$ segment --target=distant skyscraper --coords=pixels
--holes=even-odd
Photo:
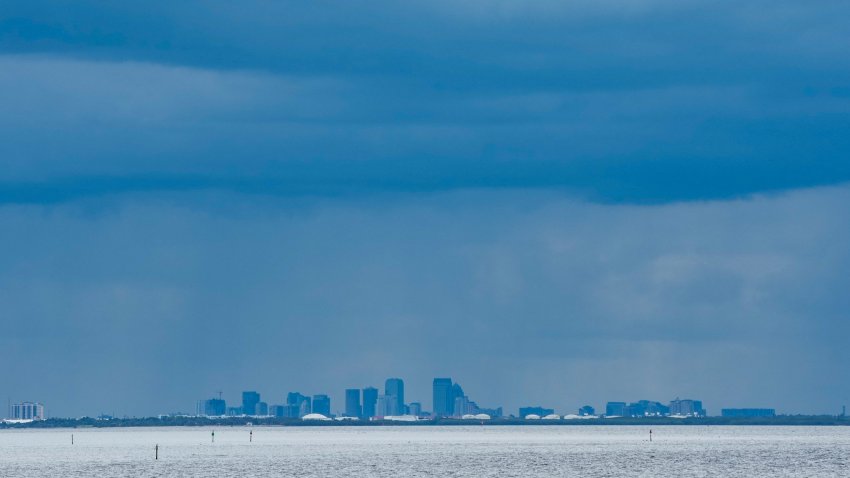
[[[330,416],[330,412],[331,408],[330,403],[330,399],[327,395],[321,394],[319,395],[314,395],[312,402],[312,413],[316,413],[321,414],[326,416]]]
[[[262,401],[261,401],[256,404],[255,414],[259,416],[265,416],[269,415],[269,407],[267,403]]]
[[[452,394],[452,382],[451,378],[434,378],[432,386],[433,396],[433,413],[435,417],[447,417],[453,415],[454,398]]]
[[[392,416],[393,415],[390,411],[390,402],[392,398],[382,394],[377,397],[376,401],[376,405],[375,416],[380,417]]]
[[[242,391],[242,412],[246,415],[257,415],[256,407],[260,400],[260,394],[254,391]]]
[[[364,414],[361,406],[360,393],[360,389],[347,389],[345,392],[345,415],[351,417],[359,417]]]
[[[398,378],[388,378],[385,383],[385,394],[388,400],[388,415],[402,415],[404,412],[405,401],[404,403],[404,384],[402,379]]]
[[[311,398],[301,394],[298,392],[290,392],[287,396],[287,405],[296,406],[298,411],[295,417],[301,417],[308,414],[312,413],[312,407]]]
[[[470,413],[469,407],[470,403],[467,396],[460,396],[455,398],[454,403],[454,416],[460,417],[466,414]]]
[[[417,417],[422,415],[422,408],[421,403],[417,402],[413,402],[409,404],[408,414],[415,416],[417,416]]]
[[[204,415],[211,416],[225,416],[227,409],[225,400],[221,399],[210,399],[204,401]]]
[[[376,405],[378,394],[378,390],[373,387],[367,387],[362,390],[363,402],[362,406],[363,408],[363,416],[366,418],[370,418],[376,416]]]

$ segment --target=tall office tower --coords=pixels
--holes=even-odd
[[[376,405],[378,394],[378,390],[373,387],[367,387],[362,390],[363,402],[362,406],[363,408],[363,417],[368,418],[376,416]]]
[[[454,416],[460,417],[466,414],[470,413],[470,402],[467,396],[461,396],[455,398],[454,405]]]
[[[311,398],[307,396],[303,395],[298,392],[290,392],[287,396],[287,405],[291,405],[297,408],[298,412],[296,417],[301,417],[308,414],[312,412]]]
[[[389,415],[400,415],[404,414],[404,384],[402,379],[398,378],[388,378],[385,383],[385,395],[387,396],[388,402],[387,411]]]
[[[210,399],[204,401],[204,415],[211,416],[224,416],[226,413],[226,409],[227,409],[225,400],[221,399]]]
[[[455,383],[452,387],[452,401],[454,402],[457,398],[464,397],[465,395],[463,390],[459,383]],[[455,415],[457,412],[457,410],[455,410]]]
[[[363,413],[360,401],[360,389],[346,389],[345,394],[345,415],[351,417],[360,417]]]
[[[314,395],[312,402],[312,413],[316,413],[321,414],[326,416],[330,416],[330,399],[327,395],[322,394],[318,395]]]
[[[414,416],[418,417],[422,415],[422,408],[421,403],[417,402],[413,402],[409,404],[408,409],[408,414]]]
[[[433,394],[433,413],[435,417],[447,417],[453,415],[453,410],[454,400],[452,394],[452,382],[451,378],[434,378],[432,386]]]
[[[255,415],[260,416],[268,416],[269,414],[269,407],[267,403],[261,401],[257,403],[255,410]]]
[[[394,414],[390,412],[390,401],[392,397],[387,396],[382,394],[377,397],[376,401],[376,405],[375,416],[380,417],[392,416]]]
[[[242,413],[246,415],[257,415],[256,407],[260,400],[260,394],[254,391],[242,391]]]

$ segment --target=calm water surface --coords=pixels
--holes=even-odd
[[[402,476],[500,477],[559,476],[598,476],[743,477],[766,476],[850,477],[850,427],[767,427],[681,426],[653,427],[653,442],[648,442],[648,428],[631,426],[524,426],[454,427],[337,427],[331,428],[291,427],[215,428],[215,443],[211,443],[211,428],[127,428],[116,429],[0,430],[0,477],[162,477],[249,476],[253,477]],[[154,445],[159,444],[159,460],[154,460]],[[253,442],[249,442],[249,431],[253,429]]]

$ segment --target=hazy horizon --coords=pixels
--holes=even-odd
[[[269,404],[281,403],[288,391],[330,395],[333,411],[342,410],[345,388],[381,387],[388,376],[404,378],[407,398],[431,409],[431,379],[451,376],[482,407],[541,405],[565,413],[611,401],[701,399],[711,415],[726,407],[770,407],[781,413],[837,414],[850,400],[848,332],[850,328],[850,67],[844,47],[850,38],[848,2],[607,0],[570,2],[502,0],[355,3],[313,2],[147,2],[138,5],[38,0],[6,4],[0,13],[0,378],[0,398],[43,402],[51,416],[110,414],[137,416],[194,410],[194,403],[222,390],[228,402],[257,389]]]

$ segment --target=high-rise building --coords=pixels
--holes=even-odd
[[[422,415],[422,407],[421,403],[417,402],[413,402],[409,404],[408,409],[408,414],[414,416],[418,417]]]
[[[269,407],[267,403],[262,401],[261,401],[257,403],[255,410],[255,415],[260,416],[268,416],[269,414]]]
[[[44,407],[42,404],[33,402],[24,402],[11,405],[10,414],[10,419],[17,420],[44,420]]]
[[[451,378],[434,378],[432,386],[433,396],[433,413],[435,417],[447,417],[453,415],[454,399],[452,392],[453,388]]]
[[[393,415],[390,411],[391,406],[390,402],[392,398],[382,394],[377,396],[376,403],[375,412],[375,416],[380,417],[392,416]]]
[[[467,396],[460,396],[455,398],[454,403],[454,416],[461,417],[465,414],[469,414],[472,410],[470,410],[470,402]]]
[[[451,398],[451,400],[454,404],[454,402],[457,398],[462,397],[465,395],[463,390],[459,383],[454,383],[452,387]],[[457,413],[456,409],[455,411],[454,409],[455,414]]]
[[[330,412],[331,408],[330,403],[330,399],[327,395],[321,394],[319,395],[314,395],[312,402],[312,413],[316,413],[321,414],[326,416],[330,416]]]
[[[227,411],[226,402],[222,399],[210,399],[204,401],[204,415],[209,416],[224,416]]]
[[[388,378],[385,383],[385,394],[388,400],[387,415],[400,415],[404,414],[404,408],[405,404],[404,397],[404,384],[402,379],[398,378]]]
[[[256,408],[257,405],[260,401],[260,395],[255,391],[242,391],[242,412],[246,415],[258,415]]]
[[[362,403],[363,411],[362,413],[364,418],[370,418],[376,416],[376,411],[378,392],[377,388],[371,387],[367,387],[362,390],[363,404]]]
[[[297,413],[294,417],[302,417],[312,412],[312,403],[310,397],[303,395],[298,392],[289,392],[287,395],[287,405],[291,405],[297,407]]]
[[[359,417],[363,415],[363,411],[361,406],[360,393],[360,389],[346,389],[345,394],[345,415],[351,417]]]

